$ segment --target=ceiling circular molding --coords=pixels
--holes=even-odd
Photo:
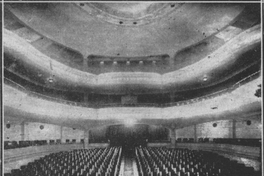
[[[141,25],[148,24],[158,19],[163,17],[179,8],[183,3],[176,3],[178,4],[170,3],[151,3],[147,2],[145,3],[82,3],[76,4],[80,7],[92,16],[93,16],[98,19],[104,21],[117,25],[126,26],[137,26]]]

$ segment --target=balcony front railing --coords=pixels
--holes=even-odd
[[[7,78],[4,78],[4,82],[9,85],[13,86],[22,91],[27,93],[30,96],[61,103],[69,105],[85,107],[92,108],[116,107],[162,107],[179,106],[186,105],[206,100],[231,92],[242,85],[256,78],[260,75],[260,71],[258,71],[246,77],[229,87],[213,93],[203,96],[198,97],[191,99],[176,102],[166,103],[160,103],[162,104],[156,103],[139,103],[131,104],[113,103],[105,103],[107,104],[99,103],[89,103],[76,102],[62,99],[54,97],[49,96],[28,90],[24,87]]]

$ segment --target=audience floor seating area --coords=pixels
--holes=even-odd
[[[247,167],[243,164],[238,163],[215,153],[210,152],[182,149],[155,148],[136,148],[136,156],[139,176],[202,176],[259,176],[262,174],[260,172],[256,172],[253,167]]]
[[[34,161],[22,166],[18,169],[14,169],[9,173],[3,174],[6,176],[261,176],[261,171],[255,171],[253,167],[248,167],[233,160],[226,158],[215,153],[205,151],[184,149],[175,149],[163,147],[137,147],[128,150],[121,147],[109,147],[105,148],[83,149],[59,152],[50,154],[35,160]]]

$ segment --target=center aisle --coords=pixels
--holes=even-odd
[[[129,156],[124,156],[125,165],[123,166],[125,166],[124,169],[124,176],[134,176],[133,171],[133,165],[132,158],[127,157]]]
[[[135,160],[135,150],[124,150],[123,161],[124,159],[124,170],[123,175],[126,176],[138,176],[137,166]]]

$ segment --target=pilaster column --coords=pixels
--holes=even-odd
[[[84,133],[84,149],[88,149],[89,143],[89,130],[85,130]]]
[[[108,103],[111,103],[109,104],[114,103],[113,97],[110,95],[108,95]]]
[[[194,128],[194,142],[197,142],[197,127],[195,123]]]
[[[175,128],[171,128],[170,131],[170,138],[172,146],[175,147],[176,141],[176,135]]]
[[[175,96],[174,92],[171,92],[170,95],[170,102],[174,102],[175,101],[174,96]]]
[[[232,123],[232,138],[235,139],[236,137],[236,120],[233,120]]]
[[[89,102],[89,94],[85,93],[84,94],[84,102],[87,103]]]
[[[170,57],[169,64],[170,62],[170,67],[173,68],[174,68],[174,63],[175,65],[174,58],[173,56],[171,59]]]
[[[86,71],[88,67],[88,59],[84,57],[83,60],[83,71]]]
[[[25,123],[24,120],[21,124],[21,141],[25,141]]]
[[[60,140],[62,144],[64,142],[62,141],[63,139],[63,126],[60,126]]]

